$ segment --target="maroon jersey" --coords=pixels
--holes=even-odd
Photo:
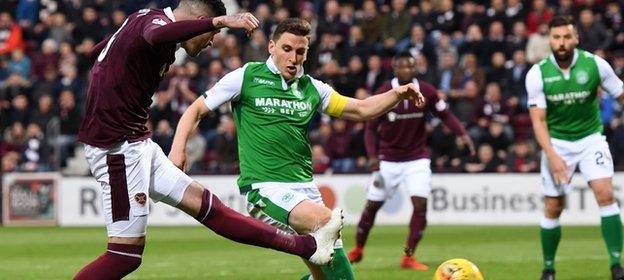
[[[465,130],[454,115],[448,110],[446,102],[439,100],[435,87],[425,82],[419,82],[414,79],[425,99],[425,106],[421,108],[416,107],[413,101],[405,100],[401,102],[386,114],[367,122],[365,134],[365,141],[368,157],[377,157],[381,160],[395,162],[410,161],[423,158],[429,158],[431,153],[426,143],[426,113],[430,112],[439,118],[457,135],[466,134]],[[377,94],[385,92],[399,86],[399,80],[395,78],[383,85],[377,90]]]
[[[144,9],[130,15],[117,32],[95,47],[93,53],[97,58],[91,71],[86,106],[86,113],[78,135],[80,141],[93,146],[106,148],[127,140],[131,142],[144,140],[151,136],[151,132],[146,126],[150,106],[152,102],[152,96],[170,65],[175,59],[174,55],[178,43],[203,33],[214,30],[211,19],[176,22],[171,8],[161,10]]]

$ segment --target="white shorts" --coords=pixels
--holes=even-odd
[[[368,189],[367,199],[373,201],[384,201],[392,197],[402,182],[410,196],[414,196],[428,198],[431,191],[431,178],[430,159],[418,159],[418,160],[403,162],[396,162],[380,161],[380,171],[373,173]]]
[[[160,147],[150,139],[142,141],[129,143],[127,141],[113,148],[106,149],[85,145],[86,158],[92,173],[101,186],[103,210],[109,237],[138,237],[146,235],[147,216],[149,212],[149,197],[155,202],[162,201],[170,205],[175,206],[181,202],[185,190],[192,181],[190,177],[173,165],[165,155]]]
[[[252,184],[253,189],[246,194],[248,203],[247,208],[250,215],[255,218],[289,233],[295,233],[295,231],[288,223],[288,218],[291,211],[301,202],[307,199],[320,204],[324,205],[321,195],[318,188],[315,183],[290,183],[269,182],[265,183]]]
[[[551,138],[551,142],[556,153],[566,162],[568,169],[568,175],[571,180],[577,165],[584,178],[587,182],[597,179],[613,177],[614,173],[613,163],[608,144],[603,135],[596,133],[576,141],[569,141]],[[550,168],[546,154],[542,152],[541,168],[542,186],[542,192],[544,196],[557,197],[562,196],[570,192],[571,188],[571,184],[556,185],[551,175]]]

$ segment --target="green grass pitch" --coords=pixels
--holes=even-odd
[[[432,266],[428,272],[404,271],[398,268],[407,230],[406,226],[374,227],[366,249],[364,260],[354,266],[357,279],[431,279],[436,266],[448,258],[466,258],[479,265],[486,279],[538,279],[541,269],[541,252],[537,227],[446,226],[429,226],[417,252],[418,259]],[[141,267],[125,279],[264,279],[271,280],[287,279],[298,280],[306,272],[303,264],[296,257],[270,250],[235,244],[201,227],[149,227],[148,232],[148,244]],[[106,242],[104,228],[22,228],[0,227],[0,279],[69,279],[85,264],[103,252]],[[564,227],[557,259],[557,279],[609,279],[608,260],[599,227]],[[343,232],[346,250],[350,249],[354,242],[354,227],[347,227]]]

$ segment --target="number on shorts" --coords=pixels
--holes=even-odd
[[[604,165],[605,161],[604,160],[604,156],[602,152],[601,151],[597,151],[596,153],[595,151],[596,160],[596,164],[599,165]]]

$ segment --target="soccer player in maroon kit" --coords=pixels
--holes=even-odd
[[[108,251],[79,271],[74,279],[119,279],[137,269],[141,262],[145,242],[147,219],[149,212],[148,197],[156,202],[161,201],[181,209],[218,234],[235,241],[247,244],[275,249],[305,258],[316,264],[326,264],[331,260],[335,241],[342,226],[341,212],[336,212],[320,232],[312,235],[294,235],[286,234],[253,218],[243,216],[222,204],[219,199],[172,164],[159,146],[150,140],[151,132],[146,126],[152,96],[170,64],[174,62],[174,53],[180,46],[193,57],[210,44],[213,37],[222,27],[241,28],[251,32],[258,27],[258,20],[249,13],[225,16],[225,8],[221,0],[181,0],[179,6],[174,10],[167,8],[163,10],[143,9],[129,16],[120,28],[111,36],[95,46],[92,55],[94,62],[88,92],[86,114],[78,135],[80,141],[86,144],[85,151],[91,171],[101,187],[104,213],[108,234]]]
[[[378,89],[377,93],[384,92],[396,87],[412,82],[418,85],[425,99],[425,106],[418,107],[412,102],[399,103],[396,107],[385,115],[369,121],[366,126],[365,135],[365,143],[370,162],[373,179],[371,184],[368,188],[367,203],[358,224],[356,238],[356,247],[349,252],[349,260],[353,263],[362,261],[364,246],[375,219],[376,214],[386,200],[394,194],[398,186],[402,183],[410,195],[414,210],[410,221],[408,238],[400,268],[420,270],[427,270],[428,266],[415,260],[413,256],[417,245],[422,237],[426,224],[427,199],[431,189],[430,151],[426,143],[426,114],[430,112],[439,119],[466,143],[471,153],[475,154],[472,141],[459,121],[449,110],[446,102],[438,97],[436,88],[426,82],[418,81],[414,77],[415,59],[408,53],[401,53],[394,58],[393,64],[394,72],[396,77],[386,83]]]

